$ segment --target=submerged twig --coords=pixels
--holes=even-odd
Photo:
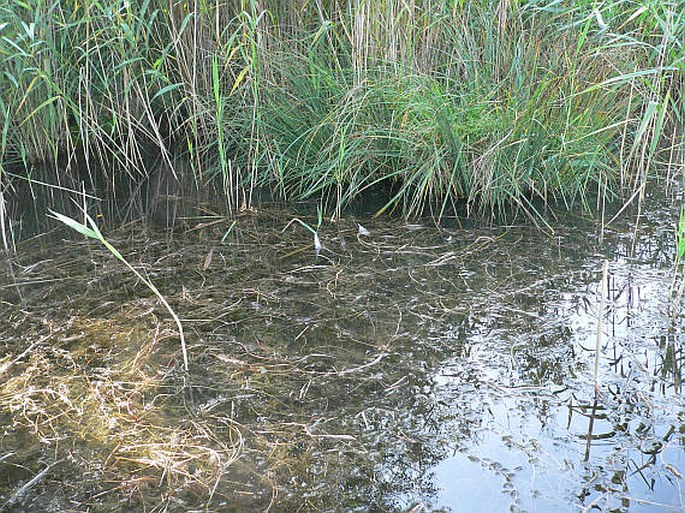
[[[19,355],[11,360],[0,364],[0,376],[6,372],[11,366],[15,364],[28,354],[32,352],[35,347],[40,344],[44,340],[40,340],[33,343],[24,351]],[[0,458],[0,461],[2,461],[2,458]]]
[[[380,362],[384,358],[389,354],[384,352],[379,354],[376,358],[369,362],[360,366],[340,371],[334,371],[325,374],[328,375],[334,375],[339,376],[349,374],[363,370],[376,364]]]
[[[18,500],[30,489],[36,484],[41,481],[50,470],[62,461],[61,459],[52,463],[42,470],[31,479],[23,485],[15,492],[12,495],[0,508],[0,512],[9,511],[9,507],[13,505]]]

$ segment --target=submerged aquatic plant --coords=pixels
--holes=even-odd
[[[60,213],[50,210],[51,216],[79,233],[87,237],[98,241],[116,258],[120,261],[140,280],[151,290],[173,318],[178,329],[183,358],[184,369],[187,375],[189,370],[189,366],[187,350],[183,327],[179,317],[155,285],[132,266],[114,246],[105,239],[92,217],[84,210],[83,214],[87,224],[82,223],[74,219]]]

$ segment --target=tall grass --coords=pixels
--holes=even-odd
[[[426,11],[416,6],[405,27],[360,22],[372,4],[360,4],[356,16],[329,38],[303,39],[298,55],[274,56],[279,74],[265,94],[266,124],[282,190],[291,198],[327,196],[337,208],[366,188],[387,181],[392,191],[387,208],[400,209],[403,214],[418,214],[431,207],[438,216],[462,198],[473,206],[493,213],[516,206],[534,212],[534,199],[586,202],[587,192],[599,184],[617,186],[619,179],[620,142],[635,114],[628,92],[635,82],[609,87],[617,71],[606,63],[612,59],[610,47],[600,53],[589,41],[590,26],[572,28],[577,19],[571,12],[549,13],[533,4],[512,6],[508,3],[457,6],[436,2]],[[322,41],[336,40],[360,30],[372,30],[371,35],[352,37],[344,59],[334,47],[322,48]],[[393,33],[402,35],[405,53],[392,50]],[[367,40],[364,56],[359,57],[356,39]],[[388,8],[388,2],[375,2],[375,9]],[[341,70],[336,64],[342,61],[351,63]]]
[[[330,212],[339,212],[363,192],[381,188],[388,196],[383,212],[393,211],[408,216],[431,212],[437,218],[466,204],[468,212],[495,214],[521,209],[533,215],[550,202],[591,207],[592,193],[629,196],[653,179],[677,172],[682,145],[685,19],[682,0],[589,1],[507,0],[452,1],[446,0],[341,0],[336,2],[255,0],[164,2],[157,0],[26,2],[13,0],[0,7],[0,221],[3,246],[11,245],[11,218],[20,215],[13,191],[23,179],[133,201],[156,174],[183,185],[187,192],[213,190],[224,197],[227,211],[249,207],[262,192],[291,201],[316,198]],[[177,164],[181,160],[190,164],[190,177]]]

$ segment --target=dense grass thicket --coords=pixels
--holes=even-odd
[[[6,248],[11,240],[12,217],[18,215],[14,191],[28,180],[33,189],[72,190],[127,199],[127,205],[145,205],[150,182],[181,182],[185,191],[219,191],[229,212],[252,204],[260,194],[288,201],[315,200],[333,214],[366,191],[383,190],[388,200],[383,210],[410,216],[427,212],[437,217],[453,211],[457,203],[482,214],[523,209],[535,216],[537,205],[553,202],[587,205],[590,194],[628,196],[643,189],[650,176],[678,172],[683,166],[685,0],[477,0],[229,0],[225,2],[149,0],[79,1],[9,0],[0,9],[0,236]]]

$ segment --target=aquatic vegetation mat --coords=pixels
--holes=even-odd
[[[575,218],[573,227],[549,236],[524,225],[476,230],[438,229],[433,225],[364,221],[365,232],[351,219],[320,226],[321,251],[317,257],[310,233],[278,211],[239,215],[234,222],[216,217],[187,227],[186,232],[152,232],[136,223],[106,235],[144,276],[153,281],[178,313],[186,331],[191,370],[186,376],[174,323],[152,293],[105,250],[64,230],[66,240],[28,240],[6,261],[0,277],[0,511],[443,511],[492,507],[505,511],[677,511],[683,506],[682,477],[685,467],[681,389],[682,317],[669,315],[670,267],[673,254],[672,228],[661,218],[646,220],[645,236],[617,229],[597,243],[594,221]],[[598,398],[594,398],[594,347],[598,317],[603,316]],[[602,312],[598,295],[603,259],[609,259],[609,297]]]

